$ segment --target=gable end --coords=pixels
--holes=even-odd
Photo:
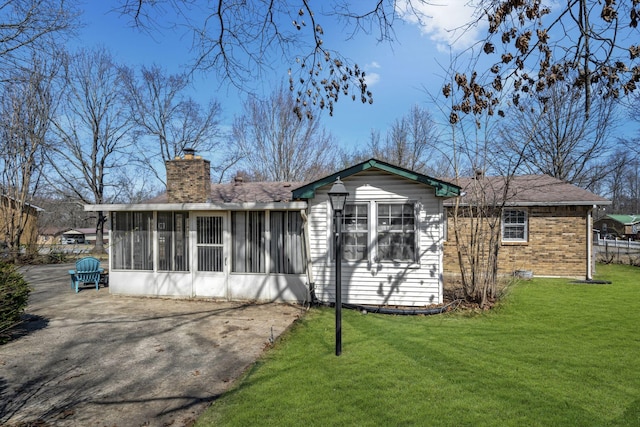
[[[343,179],[358,173],[372,168],[376,168],[381,170],[406,179],[425,184],[434,188],[436,197],[455,197],[460,195],[460,187],[453,184],[449,183],[396,166],[375,159],[371,159],[343,170],[311,183],[298,188],[292,191],[292,195],[293,199],[310,199],[314,197],[317,189],[327,185],[332,185],[338,177]]]

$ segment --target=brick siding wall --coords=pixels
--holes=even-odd
[[[166,162],[167,182],[167,193],[168,203],[202,203],[207,202],[210,197],[211,188],[210,175],[210,162],[197,156],[186,156],[183,158],[179,158]]]
[[[588,208],[579,206],[568,206],[564,207],[528,207],[528,241],[521,243],[502,243],[499,250],[498,260],[499,274],[512,274],[517,270],[530,270],[537,276],[585,277],[587,269],[587,240],[586,225]],[[447,222],[448,241],[444,244],[443,268],[445,275],[459,275],[459,266],[454,233],[454,223],[450,215]],[[460,224],[468,223],[470,219],[459,219]]]

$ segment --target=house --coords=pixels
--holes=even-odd
[[[60,243],[65,244],[85,244],[85,236],[84,232],[79,229],[69,229],[64,231],[62,235]]]
[[[518,271],[528,271],[538,276],[592,278],[594,262],[594,255],[592,251],[593,209],[598,206],[611,205],[610,201],[581,188],[546,175],[533,175],[513,176],[508,180],[503,177],[491,177],[480,174],[472,178],[459,179],[458,183],[462,188],[463,196],[458,199],[449,199],[445,203],[448,213],[447,237],[444,247],[444,273],[454,275],[459,272],[458,249],[455,242],[452,216],[456,202],[463,206],[483,204],[494,207],[491,215],[499,215],[500,239],[498,257],[499,274],[508,275]],[[460,226],[471,226],[469,217],[459,219]]]
[[[39,230],[38,240],[38,244],[43,245],[70,244],[80,244],[95,245],[96,239],[96,227],[84,228],[73,228],[47,227]],[[105,235],[108,235],[108,229],[105,229],[105,234],[104,243],[109,242]]]
[[[50,227],[45,227],[39,230],[38,237],[37,241],[39,245],[51,245],[60,244],[63,238],[62,236],[64,232],[70,230],[70,228]]]
[[[349,192],[343,216],[342,234],[341,297],[345,304],[419,306],[443,303],[443,276],[455,273],[457,267],[451,221],[446,221],[457,199],[462,205],[472,203],[472,189],[480,180],[461,182],[461,186],[421,174],[374,159],[369,160],[310,183],[278,182],[245,182],[240,179],[224,184],[210,184],[210,162],[189,152],[182,157],[167,162],[167,193],[141,204],[87,205],[84,210],[109,212],[111,224],[109,252],[110,292],[119,294],[259,301],[335,302],[335,224],[328,193],[338,177]],[[502,199],[501,271],[506,274],[518,269],[531,269],[538,275],[591,276],[591,211],[596,204],[608,204],[607,200],[550,177],[516,177],[505,196],[500,189],[500,178],[483,178],[485,198]]]
[[[22,227],[22,233],[19,241],[20,245],[26,246],[35,247],[38,237],[38,230],[37,225],[39,212],[43,211],[43,209],[34,205],[26,203],[23,208],[13,197],[5,195],[0,195],[0,237],[0,243],[6,246],[10,243],[7,240],[13,239],[18,229]]]
[[[210,162],[190,153],[167,163],[167,193],[142,205],[87,205],[85,210],[110,212],[111,224],[109,253],[110,293],[156,296],[216,298],[235,300],[285,301],[303,302],[314,298],[331,303],[335,298],[335,269],[332,213],[327,193],[339,176],[350,195],[344,212],[342,280],[342,302],[357,304],[420,306],[443,301],[442,245],[444,232],[444,199],[459,195],[460,189],[455,185],[375,160],[370,160],[311,183],[255,183],[238,180],[225,184],[210,184]]]
[[[608,238],[608,237],[629,239],[636,240],[640,240],[640,215],[630,215],[608,214],[594,223],[594,228],[599,234],[599,238]]]
[[[91,227],[77,228],[74,230],[81,234],[84,240],[83,244],[95,245],[96,241],[96,227]],[[108,243],[108,229],[109,228],[105,227],[103,241],[105,244]]]

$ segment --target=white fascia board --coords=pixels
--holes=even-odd
[[[497,203],[493,205],[487,203],[487,206],[521,207],[531,207],[540,206],[544,207],[565,206],[601,206],[610,205],[613,203],[610,201],[601,201],[597,202],[591,201],[568,201],[566,202],[508,202],[503,205]],[[449,203],[445,202],[444,206],[448,208],[454,207],[456,205]],[[467,207],[470,204],[461,202],[459,206]]]
[[[259,203],[255,202],[215,204],[207,203],[172,203],[130,204],[102,204],[84,205],[84,211],[101,211],[105,212],[122,211],[235,211],[258,210],[300,210],[308,208],[306,202],[297,201],[295,202],[281,202]]]
[[[520,206],[524,207],[537,206],[553,207],[554,206],[591,206],[598,205],[596,206],[606,205],[610,205],[613,203],[610,201],[602,201],[598,202],[590,201],[569,201],[565,202],[508,202],[504,204],[504,206],[515,207]]]

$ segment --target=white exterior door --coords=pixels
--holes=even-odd
[[[193,279],[193,294],[197,297],[204,297],[227,298],[228,294],[227,287],[229,266],[226,237],[228,234],[226,230],[228,221],[226,215],[222,213],[215,213],[209,214],[197,213],[192,218],[193,229],[195,233],[193,252],[195,254],[192,265]]]

